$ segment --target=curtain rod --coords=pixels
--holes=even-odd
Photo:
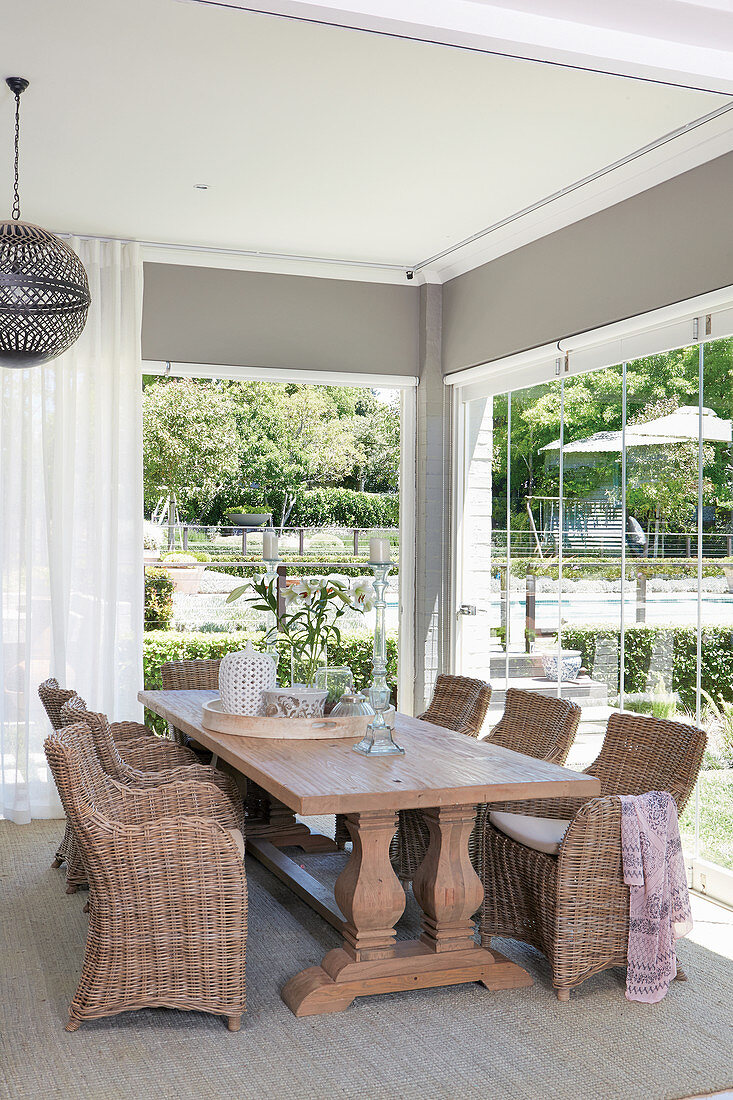
[[[141,240],[96,234],[62,231],[55,235],[66,239],[74,237],[83,240],[95,240],[107,242],[137,243],[140,247],[181,252],[193,252],[197,253],[299,263],[308,263],[365,269],[394,271],[404,274],[411,269],[406,265],[297,254],[292,254],[204,245]]]
[[[417,272],[469,245],[560,199],[651,152],[725,114],[733,109],[733,99],[715,110],[669,132],[589,175],[555,192],[454,244],[449,246],[440,252],[430,256],[412,266],[411,270]]]

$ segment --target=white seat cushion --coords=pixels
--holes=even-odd
[[[558,854],[561,842],[570,824],[570,820],[534,817],[522,814],[496,811],[489,814],[489,819],[492,825],[517,842],[532,849],[554,855]]]
[[[244,859],[245,845],[243,834],[239,829],[234,828],[227,830],[228,834],[235,844],[239,855],[242,860]]]

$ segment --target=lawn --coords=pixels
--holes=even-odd
[[[733,870],[733,768],[702,771],[700,775],[700,854],[701,858]],[[694,823],[695,799],[693,795],[680,820],[680,827],[685,850],[692,850],[694,843]]]

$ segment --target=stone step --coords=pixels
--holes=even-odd
[[[519,676],[543,676],[544,672],[541,657],[534,654],[509,654],[509,675],[513,678]],[[490,674],[492,679],[506,676],[506,663],[505,654],[500,654],[492,654],[490,658]]]
[[[561,683],[561,697],[573,700],[582,706],[586,704],[597,706],[608,705],[608,690],[606,684],[593,680],[587,676],[581,675],[574,681]],[[557,697],[557,683],[544,677],[525,676],[525,677],[510,678],[509,686],[536,692],[547,697]],[[491,701],[492,709],[504,705],[506,694],[506,687],[497,685],[493,686]]]

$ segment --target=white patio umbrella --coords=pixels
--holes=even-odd
[[[645,423],[627,427],[625,437],[626,447],[651,446],[698,439],[699,427],[699,410],[697,406],[682,406],[672,413]],[[563,450],[564,454],[600,452],[621,452],[623,433],[618,431],[601,431],[583,439],[564,444]],[[712,409],[702,408],[702,436],[704,441],[731,443],[733,436],[732,421],[720,418]],[[560,449],[560,439],[543,446],[542,451],[555,451]]]
[[[627,441],[630,431],[636,437],[644,438],[654,436],[654,442],[678,441],[682,439],[698,439],[700,412],[697,406],[682,406],[670,414],[645,423],[634,426],[627,430]],[[704,441],[731,443],[732,438],[732,428],[731,421],[720,418],[714,411],[708,408],[702,408],[702,437]]]

